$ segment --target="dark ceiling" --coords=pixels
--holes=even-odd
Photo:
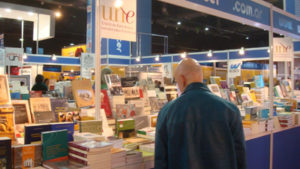
[[[216,50],[220,50],[238,48],[242,46],[247,47],[259,47],[268,45],[268,32],[251,27],[190,10],[163,3],[157,0],[153,0],[152,9],[152,33],[169,36],[169,53],[204,51],[211,49]],[[40,47],[44,48],[46,54],[61,54],[61,48],[70,44],[70,43],[79,44],[85,43],[86,35],[86,0],[3,0],[0,1],[25,5],[54,10],[60,10],[63,17],[56,20],[56,31],[55,38],[40,42]],[[0,18],[0,34],[5,33],[5,46],[18,47],[20,46],[19,38],[20,39],[21,25],[20,21]],[[35,52],[35,44],[32,40],[32,34],[33,24],[30,22],[25,22],[25,47],[32,47]],[[152,49],[153,53],[163,53],[163,44],[162,40],[153,38],[152,43]],[[282,0],[267,0],[282,9]],[[176,24],[180,21],[181,25]],[[204,30],[207,27],[209,31]]]

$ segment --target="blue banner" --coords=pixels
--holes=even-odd
[[[267,7],[249,0],[186,0],[204,6],[220,11],[236,16],[260,23],[266,25],[270,25],[270,9]]]
[[[274,28],[275,28],[291,33],[300,36],[300,22],[297,20],[293,18],[291,18],[278,12],[273,11]]]

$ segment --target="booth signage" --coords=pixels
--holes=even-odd
[[[124,1],[123,5],[119,8],[114,7],[114,5],[115,1],[109,0],[101,0],[100,3],[100,10],[101,16],[100,21],[101,37],[106,38],[117,39],[131,41],[135,42],[136,40],[136,35],[137,15],[137,0],[122,0]]]
[[[293,59],[294,53],[293,42],[291,38],[286,37],[284,38],[274,38],[273,41],[273,49],[274,61],[280,62],[281,61],[292,61]]]
[[[94,54],[86,53],[82,53],[81,56],[81,67],[86,68],[95,68],[95,56]]]
[[[234,78],[238,76],[241,76],[241,70],[242,64],[242,60],[230,60],[228,63],[228,78]]]
[[[5,55],[6,61],[6,65],[11,66],[17,66],[21,67],[23,64],[23,49],[21,48],[5,48]]]
[[[129,58],[130,54],[130,42],[128,41],[117,40],[113,39],[109,39],[109,53],[110,55],[123,56],[128,56]]]
[[[294,34],[298,36],[300,36],[300,22],[297,20],[293,18],[287,16],[278,12],[274,11],[273,13],[274,27],[275,28],[279,29],[279,31],[281,30],[289,33]],[[278,32],[277,30],[276,32]]]
[[[266,25],[270,25],[270,9],[267,7],[253,1],[247,0],[186,0],[188,1],[214,9],[220,11],[236,16],[260,23]]]
[[[5,50],[4,49],[0,49],[0,67],[5,66]]]
[[[173,78],[172,67],[172,63],[167,63],[163,64],[163,77],[170,78],[172,79]]]
[[[0,34],[0,48],[4,48],[4,34]]]

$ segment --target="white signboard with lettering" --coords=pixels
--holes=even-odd
[[[23,64],[23,49],[21,48],[5,48],[5,52],[6,64],[8,66],[17,66],[21,67]]]
[[[234,78],[238,76],[241,76],[241,70],[242,64],[242,60],[232,60],[228,62],[228,78]]]
[[[137,8],[137,0],[123,0],[123,5],[122,3],[121,7],[117,8],[115,6],[116,1],[110,0],[101,0],[100,3],[100,10],[101,16],[100,21],[101,37],[106,38],[123,40],[135,42],[136,40],[136,34],[137,14],[136,10]]]
[[[274,59],[272,60],[279,62],[288,61],[292,61],[294,57],[294,51],[293,42],[291,38],[286,37],[284,38],[274,38],[273,41],[273,52]]]

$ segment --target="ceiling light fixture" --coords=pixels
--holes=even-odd
[[[269,47],[267,51],[269,54],[271,51]]]
[[[27,54],[25,52],[22,57],[23,59],[24,60],[28,58]]]
[[[205,27],[205,31],[209,31],[209,27]]]
[[[53,61],[56,61],[57,59],[56,55],[54,53],[51,57],[52,62]]]
[[[141,61],[141,57],[137,57],[136,60],[136,62],[140,62]]]
[[[22,20],[24,19],[21,17],[17,17],[17,19],[21,21]]]
[[[118,8],[122,7],[123,5],[123,0],[116,0],[114,4],[115,7]]]
[[[209,50],[207,54],[207,57],[212,57],[213,55],[213,54],[212,50]]]
[[[178,20],[177,25],[181,25],[182,23],[183,22],[179,21]]]
[[[27,13],[29,16],[33,16],[33,11],[32,13],[31,11]]]
[[[187,53],[185,52],[184,51],[181,55],[181,58],[186,58],[187,57]]]
[[[243,56],[244,54],[245,56],[245,50],[243,46],[239,51],[239,55]]]
[[[244,39],[249,40],[250,38],[248,36]]]
[[[10,8],[6,8],[5,11],[6,12],[10,13],[11,11],[11,9]]]
[[[55,14],[56,18],[60,18],[62,14],[61,13],[60,11],[56,11]]]
[[[155,61],[159,61],[160,60],[160,56],[159,55],[155,57]]]
[[[70,43],[70,46],[74,46],[74,43]]]
[[[71,73],[75,72],[73,71],[75,70],[71,69]]]

